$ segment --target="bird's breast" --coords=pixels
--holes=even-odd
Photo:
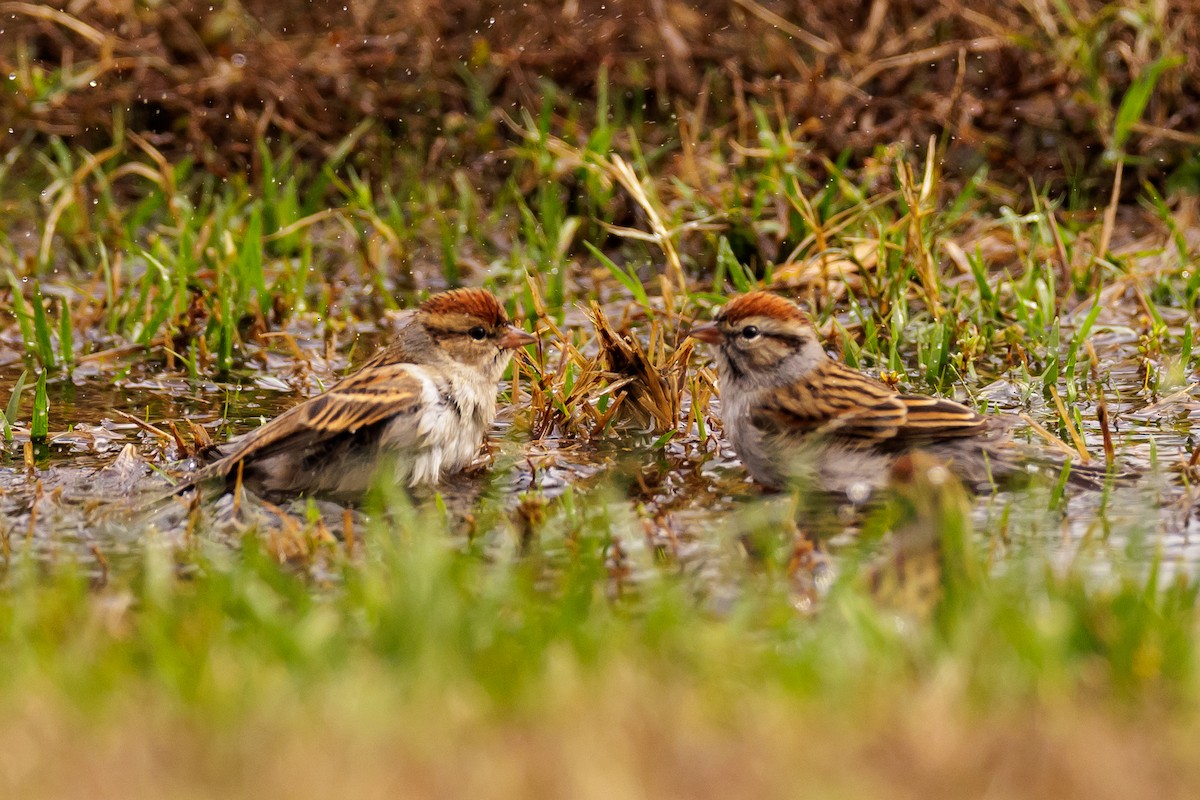
[[[411,485],[436,483],[442,475],[458,471],[469,465],[477,454],[485,432],[496,414],[495,387],[486,393],[472,381],[449,375],[426,372],[422,375],[425,391],[423,408],[418,425],[415,447],[407,482]]]

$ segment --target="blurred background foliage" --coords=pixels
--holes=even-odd
[[[967,175],[983,164],[1044,188],[1112,185],[1100,167],[1122,158],[1134,171],[1123,184],[1133,194],[1144,181],[1196,189],[1200,119],[1200,15],[1197,0],[989,0],[965,4],[956,0],[699,0],[610,0],[602,4],[575,0],[404,2],[369,0],[59,0],[50,3],[0,2],[0,111],[9,137],[56,135],[87,149],[104,148],[124,131],[136,132],[169,157],[189,155],[219,174],[262,168],[258,142],[288,138],[323,159],[367,118],[379,123],[361,131],[360,153],[379,153],[369,140],[429,153],[430,160],[494,167],[495,152],[516,140],[501,118],[561,97],[625,107],[649,130],[661,122],[664,137],[729,126],[731,138],[746,132],[748,104],[756,104],[800,132],[815,152],[862,158],[881,145],[943,139],[947,175]]]

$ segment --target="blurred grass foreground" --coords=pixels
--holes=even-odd
[[[1195,325],[1200,286],[1200,6],[1193,0],[755,2],[250,0],[0,2],[0,797],[817,797],[1194,798],[1200,790],[1200,688]],[[1025,415],[1025,437],[1102,464],[1111,456],[1138,469],[1137,484],[1075,496],[1060,475],[974,499],[937,464],[914,457],[875,505],[857,510],[801,493],[764,498],[722,446],[712,366],[681,335],[731,293],[758,285],[796,296],[843,359],[901,387]],[[488,469],[423,502],[384,487],[357,509],[231,501],[142,509],[132,499],[212,439],[240,433],[328,385],[388,336],[398,311],[429,290],[487,284],[542,337],[506,381]]]

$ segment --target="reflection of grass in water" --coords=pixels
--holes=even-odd
[[[823,499],[766,500],[752,496],[729,465],[713,478],[720,418],[711,371],[682,345],[681,330],[736,290],[768,284],[799,298],[846,360],[907,390],[953,394],[1027,413],[1066,448],[1103,458],[1106,430],[1116,454],[1174,463],[1192,428],[1185,417],[1153,449],[1122,418],[1150,403],[1154,420],[1193,410],[1194,205],[1148,191],[1146,210],[1074,201],[996,184],[983,169],[949,190],[935,150],[916,160],[895,147],[860,165],[801,166],[805,146],[786,125],[752,105],[737,133],[688,129],[687,145],[587,117],[561,95],[536,118],[518,115],[505,173],[489,180],[471,169],[428,169],[425,153],[355,153],[359,129],[317,166],[287,148],[259,147],[260,177],[221,182],[134,140],[94,155],[59,146],[17,154],[43,199],[18,198],[37,225],[34,248],[0,235],[7,314],[0,315],[3,374],[30,373],[10,407],[6,469],[20,470],[35,420],[52,441],[35,466],[78,464],[83,457],[52,443],[78,423],[115,422],[97,397],[165,433],[186,413],[234,419],[233,433],[256,424],[250,380],[268,373],[297,396],[315,393],[364,356],[358,337],[385,338],[397,307],[444,283],[489,284],[544,334],[504,386],[515,435],[546,440],[539,462],[507,452],[513,470],[542,473],[620,435],[633,453],[600,477],[514,500],[499,479],[465,515],[388,496],[340,542],[344,518],[300,510],[233,533],[214,509],[181,509],[182,531],[145,531],[139,567],[76,574],[70,562],[105,556],[105,540],[61,546],[54,488],[29,491],[16,515],[0,520],[8,582],[0,598],[0,702],[17,711],[0,739],[18,749],[17,724],[43,725],[42,753],[64,744],[81,707],[117,742],[147,742],[139,727],[164,734],[163,760],[138,762],[138,780],[221,786],[221,775],[303,790],[322,781],[431,781],[434,791],[507,774],[517,796],[562,779],[621,791],[663,768],[685,795],[766,793],[796,777],[850,796],[873,786],[918,785],[923,796],[975,787],[985,771],[1012,795],[1051,796],[1063,784],[1169,795],[1197,690],[1195,585],[1111,544],[1128,540],[1153,553],[1159,508],[1135,523],[1128,513],[1059,545],[1073,507],[1053,486],[995,501],[972,536],[957,492],[915,473],[863,521]],[[171,437],[123,427],[156,465],[180,454]],[[322,736],[328,728],[371,764],[362,772],[339,769]],[[123,385],[158,375],[192,388],[194,399]],[[57,775],[44,768],[17,786],[51,786]],[[1099,551],[1111,568],[1098,580],[1085,563]],[[833,560],[799,531],[832,539]],[[567,779],[549,776],[556,755],[572,768]],[[76,750],[67,768],[101,770]],[[710,498],[725,494],[718,519],[704,513]],[[1191,497],[1169,485],[1165,502]],[[42,559],[24,560],[27,540]]]

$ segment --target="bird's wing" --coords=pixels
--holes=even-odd
[[[204,471],[209,475],[227,474],[240,461],[265,456],[284,447],[300,450],[313,448],[340,436],[349,435],[390,419],[416,415],[421,406],[425,388],[421,378],[413,372],[411,365],[393,364],[365,368],[343,380],[325,393],[305,401],[259,428],[235,441],[219,460]]]
[[[830,361],[812,374],[790,386],[788,391],[769,394],[752,418],[753,424],[766,432],[788,435],[828,435],[867,445],[893,438],[905,423],[909,410],[893,390],[837,362]]]
[[[776,432],[803,435],[812,433],[835,437],[850,444],[906,448],[943,440],[981,434],[989,428],[989,419],[954,401],[917,395],[903,395],[839,362],[830,361],[820,367],[808,378],[798,382],[788,391],[771,396],[752,420],[758,427]]]
[[[909,444],[914,444],[979,435],[988,431],[991,426],[991,419],[961,404],[948,400],[917,395],[899,395],[898,399],[905,405],[907,413],[905,422],[897,432],[897,440]]]

